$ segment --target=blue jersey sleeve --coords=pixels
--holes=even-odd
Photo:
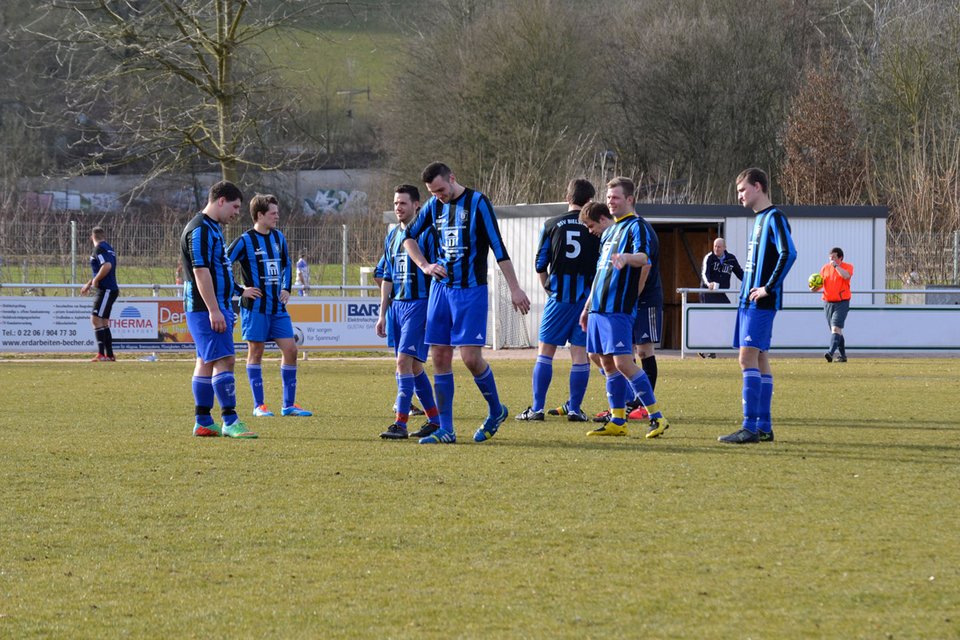
[[[280,234],[280,239],[281,251],[280,255],[282,272],[280,286],[281,290],[285,290],[289,293],[292,289],[293,272],[292,259],[290,255],[284,234]]]
[[[543,273],[547,272],[550,260],[551,246],[550,235],[545,224],[541,230],[541,232],[535,260],[535,269],[537,273]]]
[[[428,226],[433,226],[433,212],[437,202],[436,198],[431,198],[420,210],[417,216],[411,224],[406,229],[405,234],[405,238],[410,238],[414,239],[418,238],[423,231]]]
[[[210,256],[204,254],[203,249],[204,246],[210,247],[211,242],[205,238],[207,232],[204,225],[198,225],[190,234],[188,244],[190,250],[189,255],[192,269],[201,268],[210,268]]]
[[[429,263],[435,263],[438,258],[438,235],[436,229],[431,226],[425,229],[420,238],[419,242],[421,251]]]
[[[389,282],[393,282],[393,261],[390,252],[391,242],[396,229],[388,233],[384,243],[384,250],[382,254],[375,270],[375,276]]]
[[[770,232],[778,252],[778,260],[765,286],[768,291],[782,287],[786,276],[796,259],[797,254],[785,216],[779,211],[769,217]]]
[[[491,249],[497,262],[500,262],[511,259],[510,258],[501,236],[497,220],[491,204],[487,197],[481,195],[480,201],[477,207],[477,213],[479,217],[479,222],[478,227],[483,230],[488,240]]]

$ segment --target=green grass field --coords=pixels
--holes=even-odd
[[[775,443],[736,447],[716,443],[716,437],[738,427],[740,369],[733,360],[661,360],[658,395],[673,425],[662,440],[646,441],[638,424],[629,438],[600,442],[584,437],[585,426],[557,420],[531,424],[509,421],[493,441],[477,445],[469,437],[485,413],[480,393],[458,365],[456,412],[462,445],[427,447],[375,438],[388,423],[395,385],[389,360],[312,358],[302,363],[298,398],[317,417],[248,420],[262,435],[256,442],[191,438],[190,361],[147,363],[128,358],[114,364],[0,361],[0,384],[6,391],[0,438],[0,637],[537,638],[960,638],[960,516],[960,432],[956,416],[960,362],[953,359],[854,359],[845,365],[826,365],[821,359],[776,360]],[[492,362],[504,398],[514,415],[529,404],[531,358]],[[561,402],[569,365],[559,357],[549,403]],[[278,363],[265,365],[268,404],[278,405]],[[249,415],[251,404],[245,374],[238,373],[240,410]],[[602,408],[605,395],[594,377],[586,407]]]

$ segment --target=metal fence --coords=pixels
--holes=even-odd
[[[30,290],[5,285],[28,283],[82,283],[89,279],[90,229],[98,224],[106,229],[108,240],[117,252],[119,263],[118,274],[122,284],[173,284],[179,256],[179,240],[182,229],[190,217],[169,212],[152,216],[131,216],[111,215],[97,220],[69,215],[47,214],[37,217],[21,212],[11,215],[0,213],[0,285],[7,296]],[[361,267],[373,267],[379,258],[386,228],[379,213],[365,215],[300,217],[288,217],[280,227],[287,238],[293,261],[303,251],[311,269],[311,284],[335,286],[359,286]],[[899,283],[906,287],[960,285],[960,232],[926,233],[888,231],[886,280],[891,287]],[[229,241],[248,228],[249,220],[243,219],[227,227],[226,234]],[[65,295],[51,290],[46,295]]]
[[[960,231],[934,233],[906,231],[888,231],[886,252],[887,262],[887,283],[899,282],[906,286],[943,286],[960,284]]]
[[[67,218],[54,221],[48,219],[32,220],[22,215],[13,220],[0,217],[0,284],[4,295],[40,294],[18,285],[25,283],[83,283],[90,278],[89,257],[91,253],[90,229],[98,224],[103,227],[118,256],[118,275],[121,284],[173,285],[180,254],[180,235],[189,217],[168,215],[152,219],[144,218],[131,219],[117,216],[95,222]],[[373,267],[379,258],[386,229],[380,216],[361,216],[327,216],[312,218],[300,218],[280,228],[286,236],[293,263],[302,251],[309,265],[312,285],[359,286],[361,267]],[[225,232],[228,242],[249,228],[249,220],[228,225]],[[73,295],[71,288],[53,288],[43,291],[44,295]]]

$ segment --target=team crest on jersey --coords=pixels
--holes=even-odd
[[[467,212],[466,210],[463,210],[459,211],[459,221],[462,223],[466,221],[467,216]]]
[[[277,254],[278,253],[280,252],[280,248],[279,243],[274,242],[274,250]]]

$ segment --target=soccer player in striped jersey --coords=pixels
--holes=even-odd
[[[439,416],[429,378],[422,367],[430,350],[424,340],[426,327],[428,298],[431,284],[430,280],[408,256],[404,244],[407,229],[416,217],[420,208],[420,191],[414,185],[401,185],[395,188],[394,209],[399,223],[386,236],[382,261],[381,302],[376,330],[379,337],[392,337],[396,356],[396,375],[398,390],[396,399],[395,420],[380,437],[386,439],[404,439],[408,437],[407,422],[412,413],[411,402],[414,390],[423,404],[428,421],[412,436],[419,438],[430,436],[439,428]],[[426,225],[416,239],[419,249],[427,261],[435,261],[437,252],[437,234],[434,227]]]
[[[670,426],[658,405],[647,375],[633,360],[633,328],[642,268],[649,262],[638,217],[633,211],[633,182],[626,178],[618,176],[607,184],[607,200],[613,207],[598,203],[590,203],[581,210],[580,218],[590,231],[601,238],[601,251],[591,292],[580,318],[581,325],[587,333],[587,348],[590,353],[599,354],[606,378],[606,385],[611,415],[610,421],[588,432],[588,436],[626,436],[626,402],[631,397],[639,397],[649,414],[648,438],[657,438]]]
[[[460,185],[449,166],[435,161],[425,168],[421,177],[433,197],[426,203],[406,232],[405,248],[421,270],[432,279],[427,317],[426,343],[431,345],[434,368],[434,386],[440,413],[440,429],[419,441],[423,444],[456,442],[453,414],[454,383],[452,365],[454,347],[459,347],[462,360],[474,376],[474,380],[488,404],[489,414],[474,434],[474,441],[481,442],[492,438],[508,415],[508,408],[500,401],[493,372],[481,354],[486,340],[486,326],[488,307],[487,280],[487,257],[491,250],[509,287],[514,308],[525,315],[529,310],[529,299],[520,286],[502,238],[493,208],[486,195]],[[436,227],[440,243],[437,262],[430,263],[420,252],[416,239],[427,225]]]
[[[282,416],[308,417],[313,414],[296,404],[297,371],[297,350],[291,318],[285,307],[291,296],[292,264],[285,237],[277,228],[279,221],[278,198],[269,194],[257,194],[250,200],[249,209],[254,226],[232,242],[228,249],[228,258],[234,265],[239,265],[242,282],[240,309],[242,337],[248,344],[246,369],[254,403],[253,416],[258,417],[274,417],[264,402],[262,362],[265,343],[273,340],[281,352]]]
[[[392,348],[397,346],[393,331],[395,325],[392,320],[393,311],[392,306],[386,310],[385,325],[387,346]],[[386,252],[382,253],[374,270],[374,281],[381,293],[386,265]],[[409,416],[419,416],[426,415],[424,411],[411,402]],[[398,408],[395,401],[391,410],[395,414]],[[424,424],[424,428],[414,433],[419,433],[427,427]],[[416,208],[419,209],[419,203]]]
[[[655,353],[655,345],[661,341],[663,316],[663,294],[660,273],[660,261],[658,236],[650,223],[638,215],[638,222],[641,234],[641,251],[648,256],[648,263],[642,269],[640,279],[640,291],[637,304],[637,312],[633,329],[633,340],[637,357],[650,382],[651,388],[655,391],[658,374],[658,368]],[[643,410],[639,407],[628,417],[641,418],[646,417]],[[608,199],[611,193],[616,193],[616,190],[608,190]]]
[[[227,181],[220,181],[210,188],[206,207],[187,224],[181,236],[181,258],[186,278],[183,293],[188,328],[195,342],[197,356],[192,381],[196,418],[193,435],[203,437],[257,438],[256,434],[248,430],[236,413],[233,328],[235,319],[232,307],[234,284],[221,226],[236,220],[244,197],[238,187]],[[215,424],[210,414],[215,397],[221,406],[222,426]]]
[[[587,179],[576,179],[569,183],[566,195],[568,213],[551,218],[544,223],[536,255],[535,266],[541,282],[548,295],[540,325],[538,355],[532,374],[533,404],[515,418],[526,421],[543,421],[546,396],[553,376],[553,359],[559,346],[570,344],[571,367],[568,399],[556,413],[566,415],[569,421],[584,422],[588,419],[580,407],[589,381],[590,365],[586,350],[586,335],[579,323],[579,317],[592,284],[599,252],[599,240],[579,221],[579,211],[595,196],[595,188]]]
[[[739,444],[773,441],[771,410],[773,379],[769,358],[773,324],[776,313],[782,307],[783,285],[786,277],[797,256],[789,223],[785,215],[771,203],[769,195],[769,180],[765,172],[757,168],[749,168],[740,173],[735,181],[739,202],[756,213],[754,231],[749,242],[742,281],[733,346],[738,349],[743,378],[742,399],[744,417],[741,428],[737,431],[719,438],[719,442]]]
[[[90,259],[92,278],[80,288],[80,295],[86,295],[92,288],[97,291],[91,318],[98,346],[98,355],[93,358],[91,362],[106,362],[115,361],[112,337],[109,323],[112,307],[119,294],[119,289],[116,277],[116,256],[112,247],[106,241],[104,228],[97,226],[92,229],[90,239],[94,246],[94,252]]]

